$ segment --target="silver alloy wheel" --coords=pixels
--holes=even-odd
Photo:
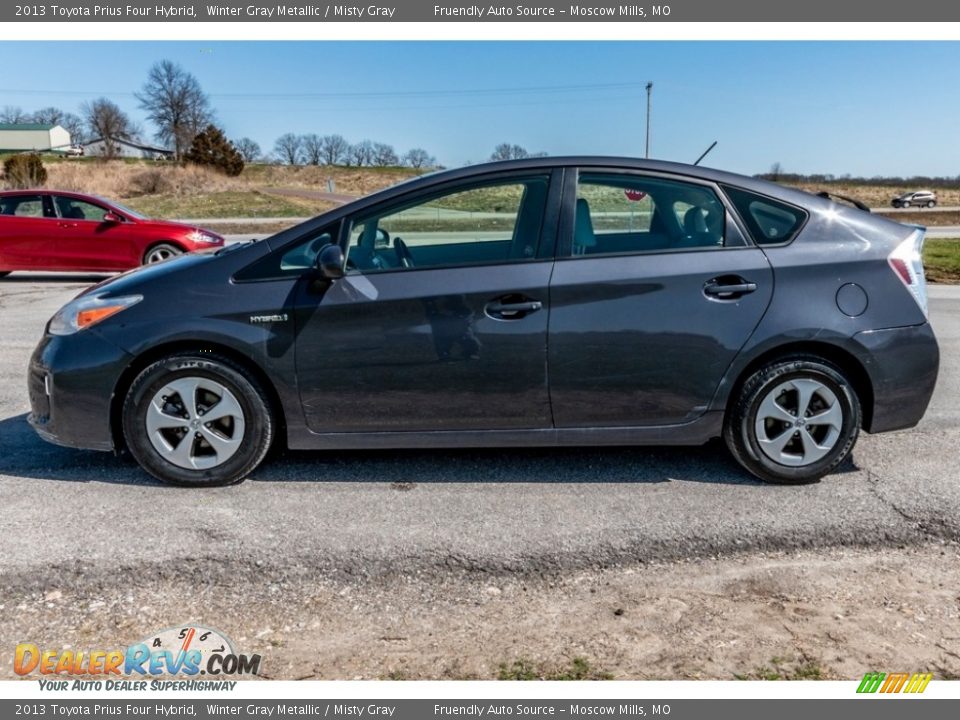
[[[148,407],[145,421],[148,438],[158,454],[173,465],[190,470],[208,469],[221,465],[236,453],[243,439],[245,426],[243,410],[233,393],[218,382],[204,377],[181,377],[166,384],[153,396]]]
[[[821,460],[833,449],[840,437],[843,424],[843,411],[836,394],[820,381],[806,378],[800,378],[781,383],[768,392],[758,407],[755,424],[755,430],[758,443],[764,454],[776,463],[794,467],[806,466]]]
[[[160,262],[181,254],[169,246],[159,246],[149,251],[146,257],[146,264],[152,264]]]

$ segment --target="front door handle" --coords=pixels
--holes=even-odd
[[[726,276],[709,280],[704,286],[703,291],[709,298],[725,300],[736,299],[746,294],[752,293],[757,290],[757,284],[738,276]]]
[[[77,227],[77,223],[60,222],[58,225],[62,228],[73,228]]]
[[[527,315],[540,310],[543,306],[542,302],[535,300],[514,296],[502,297],[492,301],[485,306],[485,311],[488,316],[495,319],[504,320],[510,320],[519,319]]]

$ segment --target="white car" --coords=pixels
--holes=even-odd
[[[921,207],[932,208],[936,206],[937,200],[936,194],[932,191],[922,191],[908,192],[893,198],[891,205],[895,208],[908,208],[912,206]]]

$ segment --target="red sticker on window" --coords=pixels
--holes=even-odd
[[[634,189],[626,189],[624,192],[628,200],[636,202],[640,201],[646,197],[647,193],[643,191]]]

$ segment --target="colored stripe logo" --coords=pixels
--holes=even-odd
[[[932,678],[932,673],[893,673],[887,674],[880,672],[871,672],[865,674],[856,692],[866,694],[878,693],[886,694],[903,693],[916,694],[923,693]]]

